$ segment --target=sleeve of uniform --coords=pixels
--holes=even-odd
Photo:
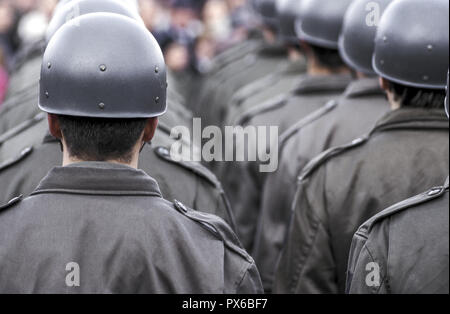
[[[262,285],[259,273],[255,265],[254,261],[242,246],[238,238],[232,229],[222,219],[217,216],[200,212],[189,209],[180,202],[175,201],[174,206],[180,213],[197,222],[214,234],[217,238],[223,242],[224,246],[224,269],[223,273],[224,289],[224,294],[258,294],[263,293]]]
[[[368,235],[365,231],[366,226],[364,225],[357,231],[353,238],[349,256],[349,260],[347,274],[346,293],[351,294],[380,294],[387,293],[388,288],[387,277],[387,266],[388,238],[386,233],[388,226],[387,220],[382,223],[374,226]]]
[[[262,195],[261,209],[254,241],[253,254],[259,269],[265,290],[271,292],[276,262],[283,247],[292,211],[291,207],[296,191],[296,175],[288,168],[292,166],[287,159],[281,162],[278,171],[268,175],[264,185],[264,189]]]
[[[335,276],[335,264],[331,247],[326,210],[327,202],[325,184],[325,171],[323,167],[310,178],[300,181],[294,205],[294,213],[286,243],[277,268],[273,291],[277,293],[300,293],[304,294],[325,293],[338,293],[338,288]]]
[[[262,294],[264,293],[259,273],[255,264],[253,263],[252,263],[245,273],[243,278],[240,284],[237,289],[236,293],[239,294]]]

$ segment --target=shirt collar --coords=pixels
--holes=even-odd
[[[159,187],[156,181],[141,170],[136,169],[123,165],[104,162],[82,162],[63,167],[54,167],[40,183],[32,195],[50,193],[88,194],[91,195],[137,195],[162,197]]]
[[[301,77],[295,90],[295,94],[304,94],[322,92],[337,92],[345,90],[345,89],[352,80],[351,75],[347,74],[341,74],[325,75],[315,76],[306,74]]]
[[[388,112],[378,121],[373,131],[373,132],[391,129],[445,129],[449,129],[449,121],[443,109],[441,109],[408,108],[404,107],[399,109]]]
[[[344,94],[344,97],[349,98],[353,98],[362,97],[370,95],[385,95],[379,83],[378,78],[361,78],[363,79],[358,79],[351,82],[348,86]]]

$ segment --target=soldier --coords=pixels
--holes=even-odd
[[[350,253],[347,278],[347,292],[354,294],[370,293],[381,294],[437,294],[449,294],[449,178],[443,186],[433,188],[422,194],[395,205],[375,216],[361,226],[354,236]],[[449,99],[448,94],[449,84],[447,78],[447,95],[445,103],[445,108],[448,116]]]
[[[352,0],[339,1],[329,0],[303,0],[298,3],[300,15],[299,19],[305,30],[297,33],[307,54],[307,73],[299,76],[296,87],[289,93],[284,94],[252,108],[245,112],[237,120],[235,124],[245,126],[277,126],[280,135],[300,120],[323,107],[331,100],[340,96],[352,79],[349,69],[342,60],[338,52],[338,38],[345,12]],[[251,251],[253,247],[265,175],[259,171],[259,164],[255,162],[229,162],[224,165],[222,175],[219,176],[230,199],[236,218],[239,234],[247,250]],[[324,6],[328,10],[321,10]]]
[[[236,122],[240,115],[251,108],[279,95],[286,93],[294,89],[300,76],[306,72],[306,61],[304,55],[301,50],[299,41],[295,33],[295,21],[299,14],[299,0],[276,0],[277,18],[279,22],[279,35],[281,39],[287,47],[289,63],[285,68],[277,71],[243,87],[234,94],[227,107],[227,113],[223,125],[231,125]]]
[[[449,154],[448,121],[442,106],[445,96],[446,74],[444,69],[448,69],[449,47],[449,3],[445,0],[426,2],[419,0],[399,0],[393,2],[386,8],[377,30],[373,60],[374,69],[381,77],[381,85],[387,94],[392,110],[383,117],[369,134],[347,145],[326,151],[307,165],[300,177],[289,234],[275,276],[274,293],[343,293],[345,289],[345,278],[352,236],[362,223],[389,206],[421,192],[424,186],[440,185],[446,178],[441,171],[449,166]],[[412,37],[411,29],[416,29]]]
[[[275,5],[275,0],[258,0],[256,7],[259,11],[259,14],[263,16],[264,26],[263,25],[264,42],[255,52],[247,55],[223,68],[212,76],[208,76],[205,80],[206,84],[201,89],[198,99],[195,100],[196,104],[192,106],[195,114],[201,115],[203,125],[210,125],[221,126],[226,116],[227,106],[233,95],[240,88],[258,79],[277,71],[285,69],[285,67],[289,62],[286,47],[277,40],[278,25],[275,16],[276,12]]]
[[[349,7],[345,16],[339,43],[339,51],[345,62],[356,71],[358,79],[349,84],[343,96],[336,100],[331,101],[328,106],[301,120],[281,136],[280,155],[280,163],[277,171],[268,175],[264,184],[261,212],[258,224],[253,255],[258,265],[266,292],[270,291],[272,287],[276,261],[284,242],[296,190],[296,181],[304,166],[316,156],[327,149],[348,143],[362,134],[366,134],[389,109],[389,104],[379,84],[379,80],[372,67],[372,59],[376,29],[376,25],[367,23],[367,6],[373,0],[355,0]],[[379,6],[377,13],[381,14],[391,0],[381,0],[377,2]]]
[[[165,115],[161,117],[157,132],[151,146],[146,146],[143,150],[138,167],[159,181],[164,197],[171,199],[176,197],[188,206],[220,216],[235,229],[234,219],[226,196],[221,184],[211,172],[199,164],[192,162],[179,162],[174,160],[170,153],[170,148],[175,139],[170,139],[171,129],[177,126],[190,124],[191,118],[182,107],[169,99],[169,107]],[[13,197],[22,194],[28,196],[36,187],[41,180],[53,167],[61,164],[62,157],[58,140],[52,137],[48,132],[48,126],[45,114],[41,112],[32,119],[26,121],[4,134],[0,136],[0,203],[6,202]],[[48,39],[66,22],[66,12],[72,12],[76,7],[80,15],[98,11],[118,13],[121,8],[115,1],[107,0],[83,0],[81,1],[73,1],[55,15],[53,25],[49,30]],[[91,90],[91,94],[95,94],[95,90]],[[184,145],[191,146],[190,142]],[[125,10],[125,16],[129,16]]]
[[[156,41],[144,27],[132,19],[115,14],[104,13],[85,15],[62,27],[51,40],[44,55],[40,87],[39,107],[47,113],[51,133],[63,142],[63,167],[53,168],[30,197],[23,200],[17,198],[2,208],[0,219],[0,232],[5,236],[0,239],[0,292],[51,293],[253,293],[261,291],[260,279],[253,261],[241,247],[236,237],[227,224],[215,216],[192,211],[179,202],[171,203],[163,199],[156,181],[137,168],[140,150],[154,135],[158,117],[166,112],[166,72],[162,53]],[[84,73],[83,78],[75,74],[74,69]],[[85,92],[86,86],[90,86],[95,93]]]
[[[27,120],[33,119],[40,112],[36,104],[38,92],[38,84],[40,67],[42,59],[42,53],[46,43],[61,26],[75,17],[90,13],[101,11],[115,13],[127,16],[141,22],[141,17],[137,14],[132,2],[115,0],[76,0],[60,5],[56,10],[48,29],[45,40],[36,43],[22,52],[15,72],[13,76],[8,94],[8,98],[0,112],[0,134],[10,131],[15,134],[22,129],[22,127],[16,128],[22,123],[27,124]],[[180,115],[180,117],[177,121],[177,125],[185,125],[189,127],[191,124],[192,114],[181,105],[176,91],[171,89],[169,95],[170,110]]]

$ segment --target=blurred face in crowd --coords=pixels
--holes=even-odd
[[[193,10],[189,8],[173,8],[171,12],[173,26],[177,28],[184,28],[188,27],[191,22],[195,19],[195,14]]]
[[[230,9],[230,10],[234,10],[245,5],[246,1],[247,0],[228,0],[226,1]]]
[[[54,10],[58,2],[58,0],[40,0],[39,3],[39,11],[40,11],[49,19],[52,17],[53,13]]]
[[[11,8],[8,4],[4,2],[0,2],[0,33],[4,33],[8,32],[8,31],[11,26],[13,22],[13,13]]]
[[[172,43],[174,44],[169,45],[165,52],[165,60],[168,68],[175,72],[179,72],[184,70],[188,67],[189,63],[189,52],[186,47],[182,45],[177,43]]]
[[[214,57],[215,53],[215,48],[214,41],[207,37],[201,37],[203,38],[199,38],[195,47],[195,52],[198,59],[211,59]]]
[[[140,14],[146,26],[149,30],[153,30],[154,29],[155,21],[157,21],[159,12],[160,10],[159,5],[157,4],[155,0],[140,0],[139,3],[140,10]]]
[[[203,19],[206,30],[206,33],[217,39],[224,39],[229,36],[231,31],[231,27],[229,17],[229,12],[228,7],[226,2],[219,0],[209,0],[205,5],[203,12]]]
[[[15,0],[11,2],[13,3],[13,4],[16,9],[23,13],[31,10],[36,7],[37,1],[38,0]]]

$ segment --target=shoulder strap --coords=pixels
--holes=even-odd
[[[242,247],[241,243],[236,235],[224,220],[214,215],[209,214],[193,210],[189,208],[180,202],[176,200],[174,202],[174,206],[177,211],[183,215],[201,225],[215,236],[220,240],[223,241],[226,246],[227,247],[247,260],[248,262],[252,263],[253,261],[246,251]]]

